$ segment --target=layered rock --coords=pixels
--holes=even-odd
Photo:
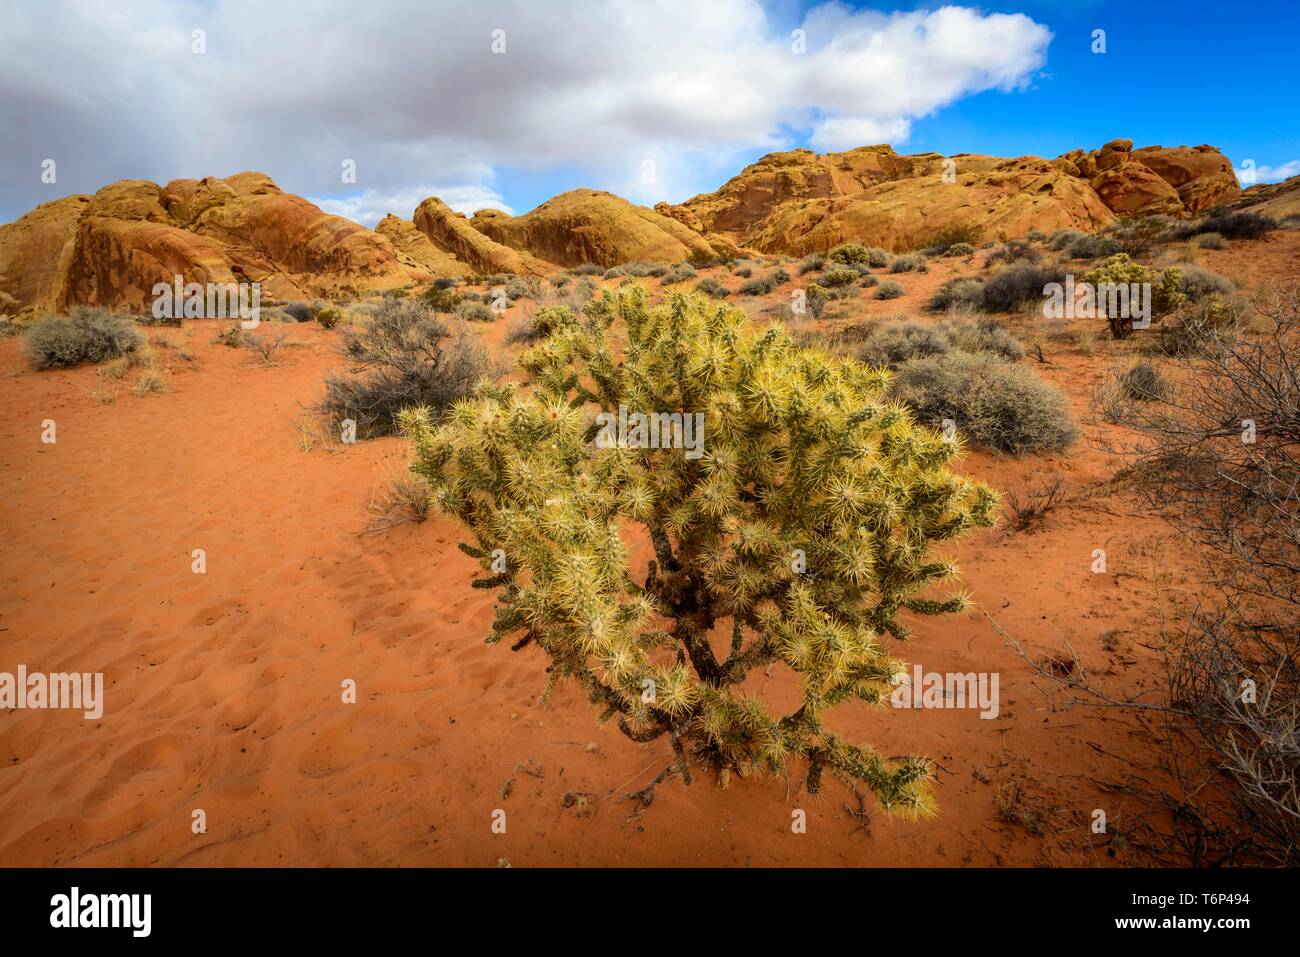
[[[924,246],[944,228],[959,224],[976,224],[987,239],[1009,239],[1036,229],[1076,228],[1097,230],[1115,219],[1093,190],[1058,167],[1034,156],[1008,160],[971,153],[946,158],[934,153],[900,156],[887,146],[872,146],[841,153],[819,155],[805,149],[765,156],[714,193],[696,197],[668,210],[674,217],[699,224],[701,230],[727,235],[740,245],[768,254],[800,254],[825,250],[848,240],[900,250]]]
[[[1132,140],[1117,139],[1090,153],[1076,150],[1057,158],[1055,163],[1070,174],[1087,180],[1108,207],[1118,215],[1144,215],[1159,214],[1181,217],[1195,214],[1208,207],[1240,195],[1241,191],[1230,161],[1214,147],[1204,145],[1196,147],[1168,147],[1152,146],[1134,150]]]
[[[661,205],[656,209],[704,235],[718,235],[760,252],[797,254],[826,249],[848,239],[901,251],[924,244],[947,226],[974,225],[989,239],[1008,239],[1064,227],[1095,231],[1121,216],[1159,213],[1183,218],[1240,193],[1229,160],[1212,147],[1148,147],[1134,151],[1131,140],[1116,140],[1095,151],[1074,150],[1050,162],[1033,156],[1010,159],[974,154],[947,157],[934,153],[900,155],[887,145],[867,146],[841,153],[818,154],[806,149],[768,154],[712,193],[701,195],[675,206]]]
[[[681,222],[607,192],[579,189],[558,195],[524,215],[510,217],[497,210],[479,211],[469,225],[494,241],[518,250],[526,250],[548,262],[567,267],[591,263],[607,267],[634,261],[677,262],[695,255],[707,258],[716,254],[704,237]]]
[[[899,154],[886,144],[821,155],[805,149],[768,154],[713,192],[648,210],[607,192],[581,189],[561,194],[522,216],[482,209],[469,219],[432,196],[421,203],[410,222],[389,214],[374,232],[281,190],[265,175],[248,171],[224,179],[176,180],[162,187],[144,180],[120,180],[89,196],[72,196],[43,205],[0,230],[0,313],[58,308],[77,302],[146,308],[154,284],[181,275],[189,282],[260,281],[264,294],[282,299],[345,294],[474,273],[510,273],[537,277],[589,262],[607,267],[636,260],[668,262],[750,252],[802,255],[852,241],[902,250],[925,246],[950,226],[975,226],[987,240],[1005,240],[1067,227],[1095,232],[1121,216],[1159,214],[1182,217],[1252,198],[1242,193],[1229,160],[1212,146],[1134,148],[1131,140],[1113,140],[1095,151],[1074,150],[1051,161],[1031,156],[1010,159],[976,154]],[[1290,210],[1293,192],[1258,197]]]
[[[78,224],[91,196],[74,195],[40,205],[14,222],[0,228],[0,314],[13,314],[33,305],[53,303],[61,289],[74,248]]]
[[[557,271],[558,267],[540,260],[529,253],[519,251],[496,241],[474,227],[464,215],[456,212],[436,197],[429,197],[420,203],[414,213],[413,224],[434,246],[451,254],[459,261],[477,273],[506,273],[541,276]]]
[[[327,214],[303,198],[282,192],[268,177],[258,173],[243,173],[224,179],[176,180],[163,187],[145,180],[124,180],[106,186],[92,197],[71,197],[44,206],[0,230],[0,289],[23,310],[56,309],[75,303],[108,305],[142,311],[151,307],[153,285],[182,276],[185,282],[260,282],[264,297],[305,298],[397,286],[428,278],[428,272],[401,260],[389,239],[341,217]]]
[[[376,225],[376,232],[388,239],[398,254],[399,258],[409,266],[424,270],[436,277],[462,277],[472,272],[469,266],[457,259],[455,255],[438,247],[410,221],[404,220],[392,214],[388,214]]]

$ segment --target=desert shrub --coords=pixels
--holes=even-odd
[[[627,276],[642,278],[650,276],[657,277],[665,276],[669,270],[669,265],[662,263],[643,262],[638,261],[628,263],[622,268]]]
[[[572,282],[572,275],[568,273],[558,273],[549,277],[550,284],[557,289],[563,289]]]
[[[846,265],[869,264],[869,253],[866,247],[853,243],[846,243],[835,247],[827,254],[829,259],[837,263]]]
[[[930,547],[995,521],[996,497],[985,485],[948,470],[955,446],[895,408],[880,405],[884,374],[797,344],[777,326],[756,332],[742,311],[687,298],[651,309],[641,286],[605,293],[584,322],[570,321],[519,360],[529,380],[522,386],[485,384],[440,423],[419,410],[402,417],[417,454],[412,470],[428,479],[436,507],[462,522],[470,540],[461,547],[482,566],[477,585],[498,590],[490,641],[535,647],[548,658],[548,690],[567,678],[576,682],[598,710],[634,742],[664,741],[665,769],[640,799],[672,773],[691,783],[695,766],[710,770],[726,785],[732,773],[802,771],[805,789],[817,794],[827,773],[870,792],[885,810],[911,816],[932,811],[932,766],[926,758],[885,756],[842,737],[825,722],[822,714],[841,702],[882,703],[903,668],[884,641],[907,634],[898,612],[934,616],[961,611],[971,602],[964,594],[927,594],[955,572],[950,561],[928,555]],[[607,409],[703,415],[703,457],[613,434]],[[779,663],[789,668],[804,688],[787,715],[740,687],[746,676]],[[642,531],[655,553],[647,573],[634,578],[623,530]],[[730,632],[730,646],[708,640],[717,628]]]
[[[829,288],[851,285],[860,278],[860,274],[856,269],[848,268],[835,268],[824,271],[819,280],[819,284]]]
[[[468,322],[493,322],[501,314],[490,306],[481,302],[463,301],[455,308],[454,314],[457,319]]]
[[[1214,590],[1187,618],[1180,633],[1163,636],[1168,674],[1163,727],[1180,776],[1169,806],[1190,812],[1179,816],[1191,825],[1197,865],[1270,863],[1294,867],[1300,860],[1300,651],[1295,639],[1295,622],[1300,619],[1300,483],[1296,483],[1296,451],[1300,442],[1300,287],[1284,287],[1258,306],[1271,329],[1260,336],[1223,338],[1213,326],[1202,327],[1198,362],[1179,364],[1180,373],[1157,398],[1124,407],[1120,442],[1128,479],[1150,509],[1170,522],[1206,559]],[[1246,676],[1257,681],[1257,696],[1241,694]],[[1148,712],[1159,703],[1147,697],[1138,707]],[[1198,821],[1229,825],[1210,830],[1195,826]]]
[[[905,294],[906,291],[902,284],[894,280],[885,280],[879,284],[873,297],[878,300],[888,300],[898,298]]]
[[[782,285],[791,281],[791,275],[783,268],[777,267],[767,278],[771,280],[774,286],[778,285]]]
[[[1117,383],[1122,394],[1127,398],[1138,401],[1150,401],[1162,398],[1166,392],[1166,385],[1158,370],[1151,363],[1139,362],[1127,368],[1118,376]]]
[[[914,271],[925,271],[927,267],[924,257],[913,254],[902,254],[894,258],[889,265],[889,271],[895,274]]]
[[[1065,253],[1068,258],[1078,260],[1096,259],[1110,256],[1119,251],[1118,244],[1108,236],[1086,235],[1077,239],[1066,248]]]
[[[220,330],[215,334],[213,342],[224,346],[228,348],[238,348],[242,347],[245,333],[239,324],[235,323]]]
[[[872,268],[884,268],[889,265],[892,257],[888,251],[878,247],[866,247],[866,265]]]
[[[593,276],[602,275],[606,269],[597,264],[591,263],[582,263],[569,271],[576,276]]]
[[[1053,232],[1048,238],[1046,243],[1049,249],[1061,253],[1078,240],[1086,238],[1087,234],[1077,229],[1065,228]]]
[[[1228,248],[1229,243],[1221,234],[1214,232],[1208,232],[1194,236],[1193,243],[1197,248],[1216,250],[1220,250]]]
[[[698,275],[697,270],[688,264],[682,263],[676,266],[663,277],[663,284],[666,285],[687,281],[694,278]]]
[[[165,369],[156,366],[142,369],[136,380],[134,390],[138,396],[145,396],[166,393],[169,389],[169,377]]]
[[[320,309],[314,309],[314,316],[319,325],[327,329],[335,328],[342,318],[342,313],[340,309],[328,304],[324,304]]]
[[[1182,272],[1176,268],[1167,269],[1162,273],[1131,260],[1126,254],[1118,253],[1109,258],[1101,266],[1083,275],[1082,280],[1094,287],[1111,285],[1123,287],[1151,283],[1151,317],[1152,321],[1169,314],[1185,302],[1186,298],[1179,288]],[[1126,338],[1134,329],[1134,323],[1131,318],[1116,314],[1106,314],[1106,319],[1112,335],[1116,339]]]
[[[956,243],[945,248],[941,254],[946,257],[964,257],[973,255],[977,247],[967,243]]]
[[[528,283],[519,277],[511,280],[503,286],[506,297],[512,301],[527,297],[531,297],[532,291]]]
[[[68,316],[56,315],[45,317],[31,324],[23,334],[22,348],[31,366],[38,370],[74,366],[85,363],[101,362],[135,352],[145,340],[130,318],[100,307],[74,306]]]
[[[451,313],[467,298],[466,294],[457,293],[454,287],[444,286],[436,284],[425,291],[421,298],[424,303],[433,311],[439,313]]]
[[[1155,351],[1172,358],[1190,358],[1202,355],[1207,347],[1217,349],[1238,336],[1240,324],[1239,308],[1236,302],[1212,298],[1202,302],[1181,304],[1174,314],[1156,327],[1158,331]]]
[[[352,418],[358,438],[368,438],[395,433],[398,412],[416,405],[440,412],[469,393],[487,369],[486,351],[478,337],[462,323],[452,327],[417,300],[409,299],[382,302],[369,323],[359,329],[345,328],[341,335],[341,350],[351,367],[351,375],[332,374],[327,376],[321,410],[335,423]]]
[[[827,261],[826,257],[821,254],[814,253],[804,257],[801,263],[799,271],[802,276],[812,272],[822,271],[826,266]]]
[[[948,419],[973,440],[992,449],[1014,453],[1063,450],[1075,441],[1079,433],[1070,415],[1064,395],[1053,386],[1037,377],[1027,368],[986,353],[952,352],[947,354],[915,359],[900,366],[890,387],[890,395],[911,407],[922,421],[937,425]]]
[[[1227,297],[1233,292],[1233,285],[1229,280],[1213,272],[1189,263],[1178,267],[1179,275],[1177,285],[1178,290],[1191,302],[1198,302],[1212,296]]]
[[[603,274],[603,278],[607,280],[618,278],[620,278],[626,275],[626,269],[621,266],[607,268]]]
[[[942,228],[930,239],[928,246],[936,250],[936,254],[962,255],[965,253],[954,253],[950,251],[955,246],[969,247],[971,252],[982,242],[982,228],[976,223],[955,223]]]
[[[1104,234],[1114,245],[1112,252],[1122,252],[1131,256],[1139,256],[1148,252],[1156,245],[1174,236],[1173,221],[1166,216],[1152,215],[1154,216],[1125,217],[1105,229]]]
[[[1011,264],[1022,261],[1029,264],[1037,263],[1042,255],[1039,250],[1022,240],[1012,240],[1005,243],[995,245],[987,255],[984,262],[985,269],[989,269],[998,264]]]
[[[740,286],[738,291],[741,295],[752,296],[760,296],[770,293],[775,290],[776,284],[771,276],[748,280]]]
[[[1063,281],[1063,276],[1056,268],[1042,267],[1025,262],[1017,262],[995,274],[983,284],[983,309],[992,312],[1014,312],[1030,304],[1042,301],[1045,295],[1044,290],[1049,284]]]
[[[554,329],[571,321],[577,314],[567,306],[548,306],[539,310],[535,316],[518,318],[508,326],[505,338],[507,344],[533,344],[547,337]]]
[[[723,260],[712,249],[698,248],[694,248],[688,255],[686,263],[697,268],[707,268],[719,264]]]
[[[580,306],[590,300],[597,292],[598,286],[594,279],[587,277],[583,277],[576,282],[573,290],[572,297]]]
[[[747,266],[743,266],[732,270],[733,275],[738,277],[747,279],[752,277],[753,271],[751,267]]]
[[[311,306],[304,302],[290,302],[281,306],[281,311],[298,323],[311,322],[314,318]]]
[[[1235,211],[1208,216],[1193,224],[1188,229],[1188,235],[1215,233],[1230,239],[1243,239],[1256,238],[1267,234],[1279,226],[1273,218],[1261,213],[1245,211]]]
[[[730,295],[730,291],[717,279],[713,277],[706,277],[698,282],[695,287],[697,291],[711,297],[721,299]]]
[[[927,309],[934,311],[942,311],[954,307],[982,308],[984,299],[984,283],[978,279],[958,277],[947,281],[936,290],[927,304]]]
[[[820,319],[829,300],[829,291],[824,287],[814,283],[809,285],[805,291],[805,300],[807,309],[814,319]]]
[[[943,320],[938,327],[948,336],[955,348],[972,353],[987,353],[1012,361],[1018,361],[1025,356],[1025,347],[1015,336],[1010,333],[996,320],[988,316],[974,321]]]
[[[278,351],[283,345],[287,337],[286,333],[246,333],[242,339],[242,345],[255,353],[266,366],[274,365]]]
[[[900,320],[895,320],[872,327],[853,347],[852,352],[860,361],[875,367],[894,368],[911,359],[945,354],[953,349],[950,337],[936,324],[925,324]]]
[[[867,327],[865,333],[857,334],[853,354],[862,362],[875,366],[894,368],[912,359],[946,354],[954,350],[976,353],[983,352],[1012,361],[1020,360],[1025,354],[1023,345],[990,317],[975,322],[946,320],[936,323],[920,323],[900,319]]]

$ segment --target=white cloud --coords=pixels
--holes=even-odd
[[[677,200],[715,184],[743,152],[789,147],[804,136],[823,150],[906,139],[912,122],[968,94],[1023,87],[1044,63],[1051,32],[1024,15],[987,14],[959,7],[891,14],[853,10],[834,1],[812,8],[804,18],[806,51],[796,53],[790,33],[755,0],[609,0],[598,5],[578,2],[406,0],[361,5],[352,0],[265,3],[260,0],[143,0],[123,5],[74,0],[7,5],[0,41],[0,127],[12,134],[0,159],[0,213],[15,213],[68,191],[92,191],[113,178],[221,175],[251,167],[268,173],[286,189],[349,205],[368,218],[389,199],[431,182],[491,194],[501,169],[581,171],[583,181],[642,201]],[[59,160],[58,188],[40,185],[40,162],[48,156]],[[340,163],[347,158],[357,162],[357,185],[340,182]],[[192,30],[204,29],[207,53],[191,53]],[[505,30],[505,54],[492,53],[492,30]],[[643,176],[647,158],[656,162],[652,181]]]
[[[421,185],[393,191],[367,190],[357,195],[337,198],[325,197],[308,197],[326,212],[345,217],[372,228],[387,214],[391,213],[408,220],[416,206],[426,197],[437,196],[453,210],[468,215],[485,208],[495,208],[513,216],[514,211],[495,190],[477,185],[454,185],[449,186]]]
[[[1256,167],[1256,181],[1262,183],[1279,182],[1300,174],[1300,160],[1293,160],[1275,166],[1269,165],[1264,165]]]

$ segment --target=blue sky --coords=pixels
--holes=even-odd
[[[1052,31],[1046,64],[1024,91],[979,93],[956,101],[915,122],[907,140],[893,144],[899,152],[980,153],[1011,156],[1030,154],[1051,158],[1076,148],[1093,149],[1114,138],[1132,138],[1136,145],[1216,145],[1241,169],[1247,159],[1264,171],[1300,175],[1300,107],[1296,106],[1300,29],[1300,2],[1242,7],[1245,16],[1226,15],[1223,3],[1194,0],[1183,2],[1113,2],[1109,0],[1026,0],[1022,2],[963,4],[983,11],[1026,14]],[[589,185],[581,168],[535,171],[501,168],[497,172],[500,193],[516,211],[525,211],[563,190]],[[766,4],[773,21],[789,29],[797,27],[808,4]],[[883,11],[935,9],[943,3],[849,3],[850,7]],[[1092,53],[1094,29],[1106,31],[1106,54]],[[807,132],[791,131],[791,147],[809,147]],[[759,159],[767,150],[753,148],[742,155],[744,163]]]
[[[793,0],[386,0],[133,0],[129,5],[70,0],[9,0],[0,37],[0,223],[65,194],[90,193],[119,178],[170,180],[257,170],[327,209],[371,226],[386,212],[408,218],[421,199],[435,194],[463,213],[490,206],[523,213],[558,192],[581,186],[607,189],[640,203],[677,202],[713,188],[768,151],[804,146],[826,151],[889,141],[900,151],[1055,156],[1125,136],[1140,146],[1214,144],[1240,168],[1251,159],[1262,179],[1300,171],[1300,138],[1293,105],[1300,4],[1230,9],[1206,2],[995,2],[976,4],[797,2]],[[1106,53],[1091,52],[1095,29],[1106,31]],[[58,166],[54,182],[41,175],[48,159]],[[791,40],[795,29],[805,32],[804,49]]]

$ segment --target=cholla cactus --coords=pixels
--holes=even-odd
[[[689,783],[694,763],[728,774],[806,767],[808,789],[815,792],[825,771],[872,790],[884,808],[909,814],[930,811],[930,763],[924,758],[889,760],[835,735],[822,722],[822,711],[847,699],[882,704],[906,666],[887,652],[883,636],[906,637],[899,611],[931,615],[962,611],[970,601],[963,593],[928,598],[922,591],[955,575],[953,562],[929,556],[929,545],[995,522],[997,494],[945,468],[960,445],[913,421],[906,408],[880,399],[890,373],[796,345],[780,327],[755,332],[743,311],[684,294],[650,310],[641,285],[630,283],[588,304],[584,318],[563,309],[544,309],[535,320],[548,337],[521,356],[527,386],[483,384],[439,421],[421,409],[404,415],[417,457],[411,468],[429,480],[437,507],[459,518],[475,539],[461,548],[479,559],[486,575],[473,584],[502,590],[489,642],[511,637],[516,649],[535,643],[551,657],[551,682],[573,677],[626,735],[640,742],[667,736],[676,759],[670,767]],[[703,413],[705,428],[698,458],[683,450],[597,442],[599,412],[622,408],[645,412]],[[803,702],[791,714],[775,715],[741,684],[749,671],[782,662],[803,680]],[[629,558],[638,545],[655,558],[635,577]]]
[[[1181,270],[1171,267],[1161,272],[1134,261],[1125,253],[1118,253],[1111,256],[1100,266],[1085,274],[1082,279],[1096,287],[1111,285],[1124,286],[1151,284],[1151,306],[1153,319],[1162,317],[1172,312],[1185,302],[1187,297],[1180,291]],[[1107,315],[1107,320],[1112,336],[1117,339],[1126,338],[1134,328],[1127,316]]]

